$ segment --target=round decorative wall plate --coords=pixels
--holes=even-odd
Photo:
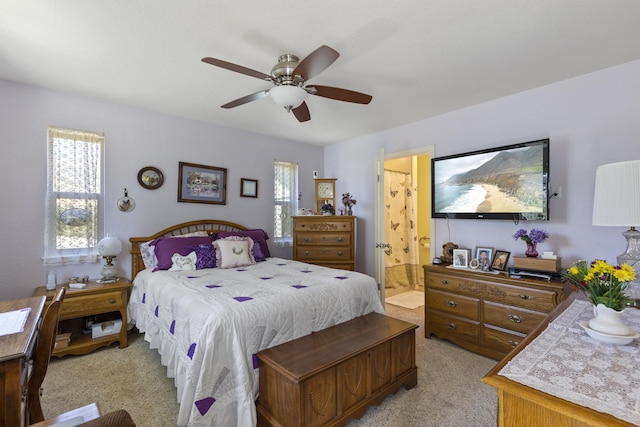
[[[135,201],[131,198],[127,196],[119,198],[116,204],[117,208],[122,212],[130,212],[134,210],[136,206],[136,205]]]
[[[116,205],[119,210],[123,212],[130,212],[134,210],[136,205],[135,200],[129,197],[127,189],[125,187],[124,192],[124,196],[118,199]]]
[[[143,187],[147,189],[155,189],[159,188],[163,185],[164,177],[162,173],[158,168],[149,166],[141,168],[137,177],[139,184]]]

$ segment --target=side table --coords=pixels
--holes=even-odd
[[[120,278],[114,283],[100,283],[91,280],[84,289],[69,288],[66,284],[67,290],[61,308],[59,327],[63,332],[71,332],[69,346],[54,348],[53,355],[59,357],[69,354],[79,355],[89,353],[100,347],[108,346],[115,342],[119,342],[120,349],[127,347],[127,308],[129,292],[132,286],[128,280]],[[119,333],[99,337],[94,339],[91,334],[83,335],[84,317],[97,315],[110,313],[122,320]],[[46,304],[50,303],[55,294],[54,290],[48,292],[43,285],[34,290],[33,296],[43,296],[47,298]]]

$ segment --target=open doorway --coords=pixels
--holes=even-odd
[[[382,257],[384,276],[384,294],[385,302],[412,310],[424,306],[424,275],[422,266],[431,260],[431,211],[430,207],[431,191],[430,184],[431,150],[425,149],[418,153],[403,153],[385,156],[383,172],[383,198],[380,218],[382,222],[384,255]]]

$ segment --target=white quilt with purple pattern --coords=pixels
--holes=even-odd
[[[180,407],[178,426],[255,426],[257,421],[255,405],[259,386],[256,352],[372,312],[384,313],[374,278],[356,272],[332,269],[273,257],[250,266],[231,269],[207,269],[192,271],[142,271],[136,276],[128,308],[128,315],[153,348],[157,348],[163,365],[167,367],[167,377],[174,378]]]

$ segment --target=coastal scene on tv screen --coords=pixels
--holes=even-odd
[[[514,148],[512,149],[436,160],[434,164],[434,205],[436,213],[543,213],[544,193],[543,144]]]

